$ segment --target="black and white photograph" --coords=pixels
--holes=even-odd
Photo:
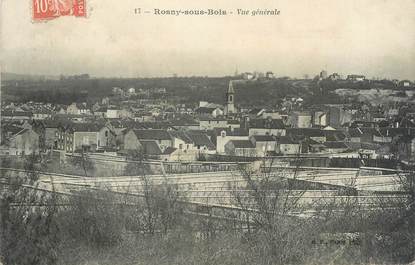
[[[415,265],[415,0],[407,0],[54,0],[0,0],[0,265],[395,265]]]

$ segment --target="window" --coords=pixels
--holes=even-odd
[[[108,131],[105,131],[105,137],[108,137]]]
[[[179,149],[183,149],[183,144],[179,144]]]

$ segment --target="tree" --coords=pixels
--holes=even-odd
[[[39,177],[37,163],[40,157],[30,156],[25,162],[24,166],[26,171],[24,173],[14,174],[11,172],[7,172],[6,181],[1,183],[6,187],[0,189],[0,210],[1,214],[0,223],[0,261],[7,265],[12,264],[40,264],[55,264],[57,260],[57,256],[59,244],[58,232],[56,219],[57,211],[57,198],[53,192],[51,193],[39,190],[36,183]]]

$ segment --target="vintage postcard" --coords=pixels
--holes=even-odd
[[[258,0],[0,0],[0,265],[109,265],[158,264],[295,265],[324,264],[339,265],[373,264],[415,265],[415,0]]]

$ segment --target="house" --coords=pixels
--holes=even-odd
[[[348,75],[346,80],[349,81],[356,82],[360,82],[365,81],[365,76],[363,75],[359,75],[351,74],[353,75]]]
[[[185,151],[194,150],[195,148],[193,145],[193,141],[185,131],[172,131],[170,132],[169,132],[172,137],[173,141],[172,147],[176,148],[177,149]]]
[[[199,129],[202,130],[211,130],[215,128],[227,128],[228,126],[228,120],[223,118],[201,118],[199,122]]]
[[[44,144],[46,149],[56,149],[58,145],[58,129],[61,122],[54,120],[43,120],[42,123],[43,130]]]
[[[167,130],[157,129],[131,129],[124,135],[124,149],[137,149],[139,146],[141,141],[146,140],[152,140],[157,142],[163,152],[167,147],[173,147],[173,139]]]
[[[121,118],[120,117],[120,111],[122,111],[118,108],[112,107],[108,107],[110,108],[107,108],[106,114],[106,118],[111,119]]]
[[[91,114],[91,112],[89,108],[87,107],[86,103],[73,103],[67,107],[66,112],[67,114],[78,115],[87,115]]]
[[[295,111],[290,114],[290,125],[294,128],[311,128],[312,126],[312,115],[308,112],[299,112]]]
[[[127,91],[127,93],[131,96],[136,95],[136,91],[135,88],[129,88]]]
[[[311,125],[318,126],[324,127],[328,125],[328,113],[324,111],[315,111],[313,117],[313,124]]]
[[[284,136],[286,132],[285,126],[282,120],[280,119],[274,119],[269,118],[265,119],[250,119],[248,122],[249,130],[249,136],[256,135],[269,135],[280,136]]]
[[[38,120],[42,120],[47,119],[52,117],[52,113],[50,111],[44,110],[34,110],[33,113],[33,119]]]
[[[22,121],[26,121],[32,119],[33,115],[31,112],[27,111],[2,111],[1,114],[1,118],[4,120],[9,120]]]
[[[293,155],[301,153],[301,146],[299,141],[297,140],[292,139],[290,136],[281,136],[277,138],[277,153],[284,155]]]
[[[203,116],[211,116],[215,118],[219,116],[223,116],[224,112],[223,109],[222,109],[218,107],[200,107],[195,110],[196,115],[197,114]]]
[[[412,86],[412,82],[408,80],[403,80],[399,82],[398,85],[399,87],[404,88],[408,88]]]
[[[227,155],[236,156],[250,157],[254,157],[257,155],[256,151],[256,147],[254,146],[250,140],[232,140],[225,144],[225,152]]]
[[[249,117],[254,119],[257,118],[262,117],[262,114],[266,112],[266,109],[262,108],[253,108],[255,109],[251,109],[248,113]]]
[[[100,107],[94,111],[94,116],[101,118],[106,118],[107,112],[107,107],[103,106],[101,107]]]
[[[118,87],[113,87],[112,90],[112,94],[115,95],[124,97],[125,96],[125,92],[122,88]]]
[[[274,77],[274,73],[270,71],[268,71],[267,73],[266,71],[265,77],[268,79],[273,79]]]
[[[217,149],[206,133],[194,131],[169,131],[169,132],[173,139],[173,148],[176,148],[178,150],[175,154],[180,155],[180,160],[194,160],[198,158],[201,154],[210,153],[215,153]]]
[[[219,128],[218,128],[214,130],[214,138],[213,143],[216,144],[216,152],[220,154],[226,153],[225,152],[225,145],[231,140],[248,140],[249,138],[248,130],[242,129]]]
[[[254,74],[249,72],[246,72],[242,74],[243,78],[243,79],[247,80],[251,80],[255,78],[255,75]]]
[[[397,143],[398,147],[398,154],[400,159],[408,161],[415,161],[415,136],[404,136],[399,139]]]
[[[216,152],[216,148],[212,141],[210,139],[207,134],[203,133],[195,132],[188,132],[187,134],[196,150],[201,153],[214,153]]]
[[[378,133],[375,128],[365,128],[367,127],[362,128],[358,127],[359,128],[350,128],[347,133],[348,134],[348,138],[350,142],[370,143],[373,143],[374,135]]]
[[[98,145],[100,126],[96,124],[86,123],[73,123],[66,125],[62,125],[58,127],[58,139],[57,141],[58,149],[67,152],[71,153],[81,151],[94,151],[97,149]]]
[[[331,74],[328,78],[333,81],[336,81],[341,79],[340,75],[338,73],[335,73]]]
[[[326,140],[326,136],[324,131],[320,129],[316,128],[288,128],[286,131],[286,135],[291,137],[293,139],[302,140],[309,139],[313,140],[317,142],[324,143]]]
[[[343,142],[326,142],[322,144],[325,146],[325,152],[330,153],[341,153],[346,151],[350,148]]]
[[[273,119],[282,119],[283,117],[283,115],[278,111],[266,110],[264,111],[258,116],[264,119],[270,118]]]
[[[341,128],[343,124],[347,123],[352,121],[353,114],[353,110],[345,109],[344,105],[338,104],[332,104],[328,106],[328,121],[327,125],[329,125],[334,128]]]
[[[142,148],[142,144],[137,135],[134,129],[129,129],[131,130],[127,130],[123,137],[123,142],[124,150],[141,150]],[[155,142],[154,139],[153,141]]]
[[[116,146],[116,135],[114,130],[107,124],[103,125],[100,125],[100,128],[98,132],[97,147],[98,148],[102,149],[103,148],[112,148]]]
[[[260,156],[266,156],[268,153],[277,151],[277,143],[276,138],[275,136],[267,135],[254,135],[249,138],[252,143],[255,147],[256,149],[256,153]]]
[[[145,157],[150,158],[158,159],[163,153],[163,152],[159,145],[156,141],[152,140],[141,140],[140,142],[141,146],[141,150]],[[169,153],[169,151],[166,152]]]
[[[324,144],[320,142],[315,141],[311,139],[306,139],[306,140],[302,142],[301,149],[301,153],[321,153],[325,148]]]
[[[17,156],[22,155],[26,155],[37,154],[40,152],[39,143],[39,136],[33,129],[29,129],[21,128],[14,126],[3,126],[2,129],[2,137],[1,150],[3,154],[10,155],[15,155]]]
[[[377,129],[375,133],[373,135],[373,142],[376,143],[391,143],[392,141],[392,135],[388,133],[391,131],[387,130],[383,130],[381,131]]]

